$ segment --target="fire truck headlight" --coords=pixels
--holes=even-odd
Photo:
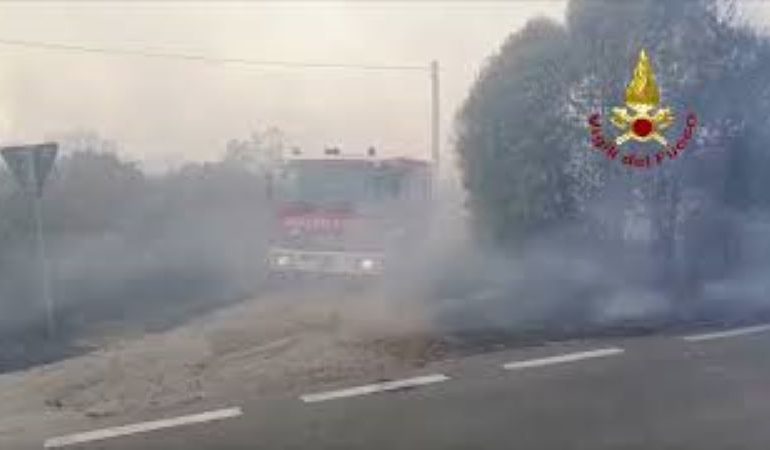
[[[362,259],[359,264],[360,264],[361,269],[368,271],[372,270],[374,268],[375,264],[373,260],[366,258],[368,259]]]
[[[279,266],[288,266],[291,261],[289,256],[285,255],[282,255],[276,258],[276,264]]]

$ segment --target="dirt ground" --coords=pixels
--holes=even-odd
[[[267,395],[305,391],[324,384],[345,379],[376,379],[409,367],[419,366],[439,356],[440,349],[424,332],[426,324],[419,308],[406,302],[383,301],[379,296],[361,293],[296,291],[291,294],[274,294],[252,299],[198,318],[193,322],[170,331],[149,335],[106,334],[93,337],[88,344],[101,348],[96,352],[19,372],[0,375],[0,444],[28,434],[43,433],[49,436],[67,422],[109,418],[219,398]]]

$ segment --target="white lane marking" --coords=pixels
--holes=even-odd
[[[441,374],[432,374],[413,378],[411,378],[384,382],[358,386],[349,388],[304,395],[300,397],[303,402],[309,403],[341,398],[370,394],[379,392],[383,392],[441,382],[449,380],[448,376]]]
[[[193,415],[182,416],[174,418],[138,423],[119,427],[109,428],[51,438],[45,441],[44,448],[55,448],[82,443],[129,435],[139,433],[174,427],[225,419],[235,417],[242,415],[242,409],[237,407],[211,411]]]
[[[587,359],[605,357],[624,353],[625,350],[618,348],[605,348],[595,350],[571,353],[536,359],[526,360],[510,362],[503,365],[503,369],[513,370],[529,368],[576,361]]]
[[[758,333],[770,330],[770,324],[762,325],[746,327],[723,331],[700,334],[695,335],[685,336],[682,339],[689,342],[694,342],[725,338],[733,337],[743,335]]]

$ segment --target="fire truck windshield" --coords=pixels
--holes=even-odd
[[[403,170],[390,170],[376,166],[372,161],[333,161],[320,160],[316,161],[291,161],[284,169],[279,177],[277,196],[282,201],[329,205],[334,204],[354,204],[382,202],[399,198],[402,194],[405,174]]]

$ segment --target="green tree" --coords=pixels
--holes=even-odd
[[[558,25],[543,18],[528,24],[522,31],[511,36],[484,70],[459,114],[458,125],[459,133],[458,148],[464,172],[464,185],[470,193],[470,207],[489,239],[514,245],[523,237],[568,218],[572,212],[571,177],[567,170],[569,126],[559,116],[565,113],[566,79],[559,67],[570,58],[565,31]]]
[[[723,275],[740,261],[737,241],[741,233],[732,218],[738,213],[767,207],[768,185],[764,173],[770,158],[763,144],[767,141],[770,116],[768,73],[768,39],[736,24],[734,3],[711,0],[668,2],[654,0],[614,1],[572,0],[568,6],[565,28],[539,18],[511,36],[488,62],[457,117],[458,149],[470,206],[481,235],[498,243],[526,242],[550,227],[574,222],[595,233],[587,242],[589,248],[600,238],[623,243],[623,229],[629,213],[639,214],[651,224],[650,254],[656,282],[676,290],[684,283],[691,291],[703,278]],[[664,103],[679,113],[679,127],[687,110],[695,110],[699,117],[699,131],[682,158],[646,172],[630,170],[589,151],[585,120],[592,111],[607,116],[610,107],[620,105],[638,54],[643,47],[651,54]],[[709,260],[708,268],[696,261]]]

